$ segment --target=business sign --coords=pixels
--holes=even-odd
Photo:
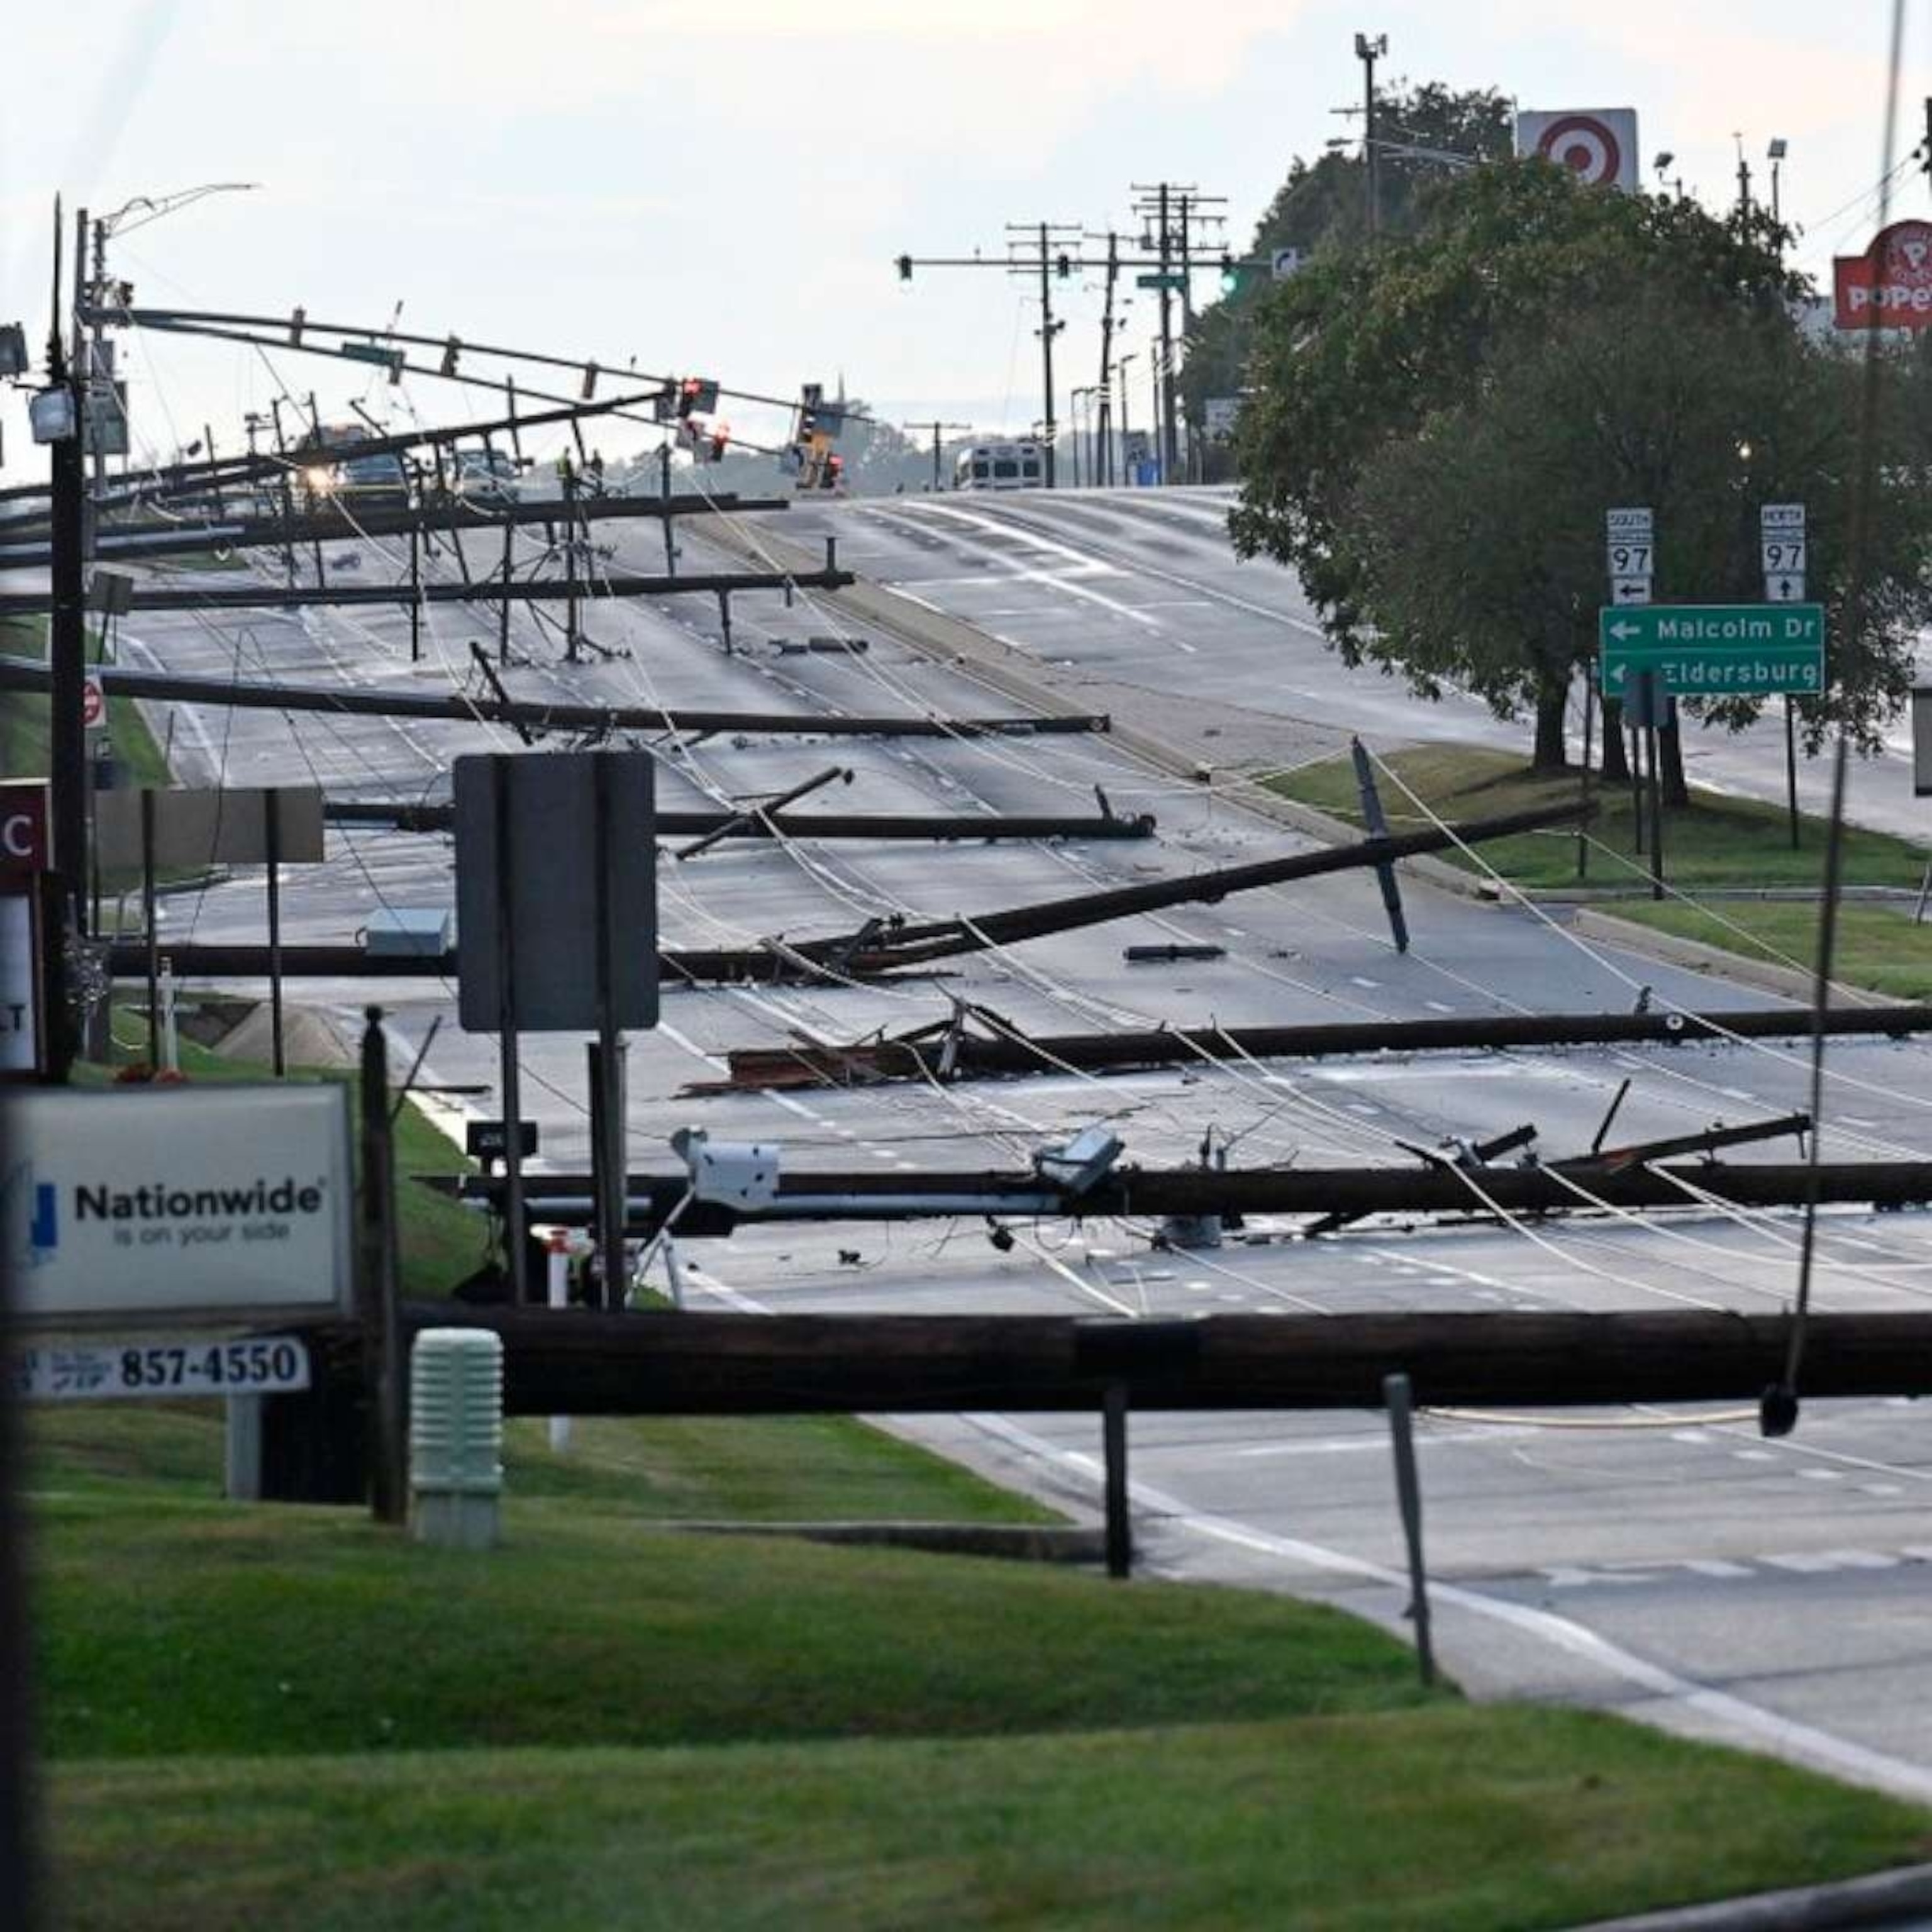
[[[7,1098],[5,1161],[0,1164],[0,1265],[9,1268],[16,1316],[43,1330],[99,1328],[110,1324],[194,1328],[346,1317],[352,1305],[352,1195],[348,1088],[328,1083],[21,1091]]]
[[[1676,695],[1715,697],[1780,692],[1815,695],[1824,689],[1824,612],[1817,604],[1794,604],[1775,609],[1750,605],[1657,605],[1600,610],[1599,628],[1602,687],[1607,697],[1621,698],[1629,678],[1645,670],[1657,674],[1665,690]]]
[[[1636,192],[1640,184],[1637,115],[1634,109],[1603,110],[1520,112],[1515,118],[1516,153],[1519,158],[1538,157],[1568,169],[1586,183]]]
[[[224,1341],[203,1340],[159,1344],[146,1337],[96,1343],[59,1342],[21,1348],[11,1357],[6,1372],[16,1400],[45,1401],[155,1399],[300,1392],[310,1386],[310,1356],[305,1343],[297,1336],[279,1336]]]
[[[1894,223],[1879,232],[1862,255],[1834,259],[1834,325],[1842,330],[1886,327],[1918,331],[1932,325],[1932,223],[1916,219]]]
[[[1270,265],[1272,278],[1277,282],[1291,279],[1304,266],[1304,253],[1299,247],[1287,246],[1276,248],[1271,252]]]
[[[0,878],[20,881],[52,868],[47,782],[41,778],[0,782]]]
[[[89,673],[84,680],[82,695],[82,723],[86,730],[92,730],[103,728],[106,722],[106,706],[104,686],[98,674]]]
[[[38,909],[35,897],[30,890],[0,888],[0,1076],[14,1079],[30,1078],[40,1071],[44,1023]]]

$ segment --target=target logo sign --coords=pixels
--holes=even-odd
[[[1569,169],[1586,183],[1635,192],[1639,186],[1637,116],[1633,109],[1519,112],[1516,124],[1516,151],[1519,158],[1536,156]]]
[[[98,676],[89,674],[86,679],[83,687],[82,711],[84,728],[92,730],[100,728],[106,722],[106,698],[104,686]]]

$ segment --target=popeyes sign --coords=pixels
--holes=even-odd
[[[1862,255],[1834,259],[1834,325],[1840,329],[1888,328],[1917,330],[1932,327],[1932,223],[1910,219],[1882,230]]]

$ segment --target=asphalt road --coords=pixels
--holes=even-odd
[[[842,559],[880,580],[967,618],[1102,692],[1114,684],[1155,689],[1214,722],[1241,757],[1292,764],[1332,749],[1358,731],[1382,748],[1400,741],[1456,740],[1527,752],[1529,722],[1496,719],[1481,702],[1453,691],[1436,701],[1414,696],[1404,681],[1369,667],[1351,670],[1328,646],[1294,574],[1266,560],[1238,561],[1226,533],[1232,488],[912,496],[802,512],[788,520],[789,534],[837,529]],[[1783,713],[1774,701],[1765,722],[1742,734],[1696,728],[1685,733],[1685,763],[1692,782],[1782,802],[1786,795]],[[1892,727],[1880,755],[1855,761],[1850,787],[1853,815],[1863,823],[1922,839],[1932,831],[1932,815],[1912,794],[1910,721]],[[1828,810],[1832,765],[1828,753],[1799,761],[1799,798],[1808,810]],[[1573,755],[1581,755],[1581,686],[1570,718]]]
[[[1023,1164],[1041,1143],[1105,1119],[1148,1165],[1190,1161],[1210,1133],[1242,1162],[1406,1162],[1397,1142],[1484,1136],[1533,1120],[1546,1156],[1582,1148],[1627,1077],[1620,1137],[1762,1118],[1804,1105],[1808,1070],[1795,1046],[1702,1046],[1192,1067],[1107,1080],[1063,1075],[970,1086],[680,1097],[731,1046],[857,1039],[943,1018],[955,996],[986,1004],[1030,1032],[1629,1006],[1642,988],[1687,1006],[1761,1003],[1762,997],[1595,946],[1534,916],[1408,887],[1413,950],[1393,951],[1372,879],[1347,874],[1048,939],[951,964],[946,978],[811,988],[666,989],[663,1024],[631,1042],[632,1165],[670,1172],[669,1134],[694,1120],[722,1137],[780,1140],[788,1168]],[[1748,1417],[1678,1413],[1428,1416],[1421,1448],[1441,1655],[1472,1690],[1569,1696],[1748,1742],[1932,1798],[1932,1644],[1922,1611],[1932,1547],[1924,1429],[1910,1409],[1876,1402],[1814,1406],[1796,1438],[1763,1444]],[[1114,1312],[1784,1306],[1793,1289],[1796,1225],[1788,1216],[1682,1216],[1454,1229],[1377,1222],[1316,1243],[1262,1219],[1216,1251],[1154,1252],[1144,1224],[1023,1226],[1002,1256],[977,1224],[764,1230],[685,1249],[691,1294],[734,1306]],[[1214,500],[1084,497],[1016,508],[907,502],[831,509],[843,561],[909,578],[916,596],[1167,706],[1211,705],[1231,737],[1318,749],[1346,734],[1473,736],[1481,713],[1417,706],[1386,681],[1349,676],[1291,622],[1292,584],[1217,554]],[[744,944],[848,930],[875,914],[975,911],[1295,849],[1293,836],[1126,758],[1103,738],[665,742],[657,747],[665,803],[773,792],[833,762],[852,767],[850,808],[1090,811],[1093,785],[1161,820],[1151,844],[732,846],[662,872],[662,930],[670,944]],[[1140,1418],[1132,1452],[1144,1550],[1161,1570],[1328,1596],[1400,1628],[1406,1592],[1385,1444],[1377,1417]],[[518,613],[513,693],[829,711],[1007,710],[966,678],[878,636],[864,657],[790,656],[770,640],[844,627],[774,596],[739,600],[729,658],[709,598],[596,610],[590,634],[617,657],[566,666],[555,633]],[[513,746],[495,728],[174,708],[172,731],[184,779],[310,782],[364,798],[446,796],[455,756]],[[412,666],[401,613],[136,622],[128,654],[175,668],[436,690],[468,686],[467,644],[496,634],[486,608],[446,607],[425,627],[424,661]],[[289,938],[346,940],[379,905],[449,908],[454,896],[446,840],[358,832],[290,884]],[[1842,1156],[1932,1153],[1932,1062],[1916,1044],[1834,1047],[1825,1150]],[[918,1424],[919,1433],[1044,1493],[1095,1499],[1098,1441],[1094,1419],[977,1417]],[[1816,1306],[1915,1306],[1932,1281],[1924,1216],[1826,1216]],[[481,1089],[465,1104],[494,1113],[496,1042],[455,1030],[448,986],[394,981],[380,989],[409,1048],[441,1018],[426,1078]],[[584,1157],[582,1038],[547,1034],[524,1040],[524,1097],[558,1165]],[[259,938],[260,880],[241,878],[168,901],[167,938]],[[1124,946],[1173,938],[1216,941],[1222,961],[1130,966]],[[344,981],[301,995],[351,1024],[368,983]],[[377,545],[361,545],[356,572],[373,581],[396,568]],[[660,555],[654,531],[619,539],[622,562]],[[1296,678],[1293,716],[1256,695]],[[809,536],[818,511],[785,519],[788,535]],[[713,560],[687,538],[687,568]]]

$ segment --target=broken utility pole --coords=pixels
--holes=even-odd
[[[898,1036],[838,1046],[803,1041],[794,1046],[728,1049],[729,1080],[693,1085],[684,1091],[698,1095],[741,1088],[1022,1076],[1066,1070],[1102,1072],[1248,1059],[1317,1058],[1365,1054],[1486,1051],[1620,1044],[1676,1044],[1807,1036],[1813,1029],[1814,1016],[1796,1006],[1697,1013],[1656,1012],[1452,1016],[1418,1020],[1339,1022],[1287,1026],[1172,1028],[1136,1032],[1028,1036],[1004,1020],[971,1030],[974,1007]],[[1900,1038],[1932,1032],[1932,1004],[1828,1009],[1823,1028],[1831,1036]]]
[[[1418,1405],[1522,1406],[1753,1400],[1780,1372],[1790,1336],[1787,1317],[1730,1311],[1214,1316],[1197,1319],[1112,1321],[1057,1316],[841,1316],[480,1310],[438,1301],[405,1306],[407,1329],[456,1322],[494,1330],[505,1342],[505,1406],[512,1414],[710,1414],[1096,1411],[1112,1388],[1139,1409],[1378,1409],[1389,1372],[1407,1373]],[[1932,1394],[1932,1313],[1814,1313],[1806,1325],[1805,1392],[1815,1397]]]
[[[1106,730],[1109,722],[1103,716],[976,718],[752,713],[512,700],[494,698],[442,697],[412,692],[248,682],[143,672],[106,665],[96,672],[110,694],[220,706],[500,723],[529,728],[599,733],[625,730],[678,734],[686,737],[726,733],[814,736],[910,736],[952,737]],[[0,656],[0,689],[44,690],[49,680],[46,665],[32,660]]]

